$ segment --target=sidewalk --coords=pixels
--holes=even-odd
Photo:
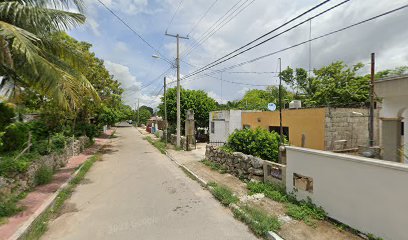
[[[281,229],[277,232],[284,240],[302,240],[306,239],[311,240],[316,240],[337,239],[341,240],[345,239],[350,240],[360,240],[363,239],[346,231],[343,231],[338,227],[326,221],[319,221],[317,226],[313,227],[305,224],[304,222],[295,220],[286,215],[285,207],[284,204],[277,202],[265,197],[256,197],[248,196],[247,184],[228,173],[222,174],[211,169],[199,161],[205,159],[205,144],[196,150],[188,152],[186,151],[178,151],[171,149],[167,149],[167,155],[180,165],[186,168],[205,182],[214,182],[226,186],[233,191],[235,195],[239,197],[241,201],[257,207],[270,214],[275,215],[283,222]],[[154,136],[139,128],[139,131],[144,131],[142,134],[152,136]],[[154,137],[157,141],[158,139]]]
[[[52,202],[55,197],[57,192],[70,178],[77,168],[100,149],[109,141],[109,137],[114,133],[114,130],[109,130],[100,138],[95,138],[95,144],[81,153],[80,155],[70,158],[66,166],[58,170],[54,175],[51,183],[37,187],[18,203],[19,205],[24,206],[24,210],[18,214],[7,219],[7,223],[0,225],[0,240],[13,239],[17,239],[48,206],[48,204]]]

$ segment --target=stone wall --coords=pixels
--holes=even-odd
[[[26,172],[22,173],[16,173],[15,175],[7,177],[0,177],[0,201],[5,199],[12,194],[17,195],[34,187],[35,187],[35,177],[38,170],[40,168],[43,166],[56,170],[66,165],[69,158],[73,156],[78,155],[84,150],[89,141],[89,137],[81,137],[73,142],[69,142],[61,154],[53,153],[49,155],[42,156],[38,159],[33,161],[31,165],[28,168]]]
[[[207,160],[217,163],[223,166],[227,171],[229,173],[241,179],[245,179],[249,180],[254,179],[254,180],[263,181],[264,172],[263,168],[264,160],[250,155],[246,155],[240,152],[228,153],[222,150],[215,146],[207,145],[205,155]]]
[[[368,108],[326,108],[325,127],[325,150],[339,150],[357,148],[360,146],[368,145],[368,141],[369,139],[368,134],[369,112]],[[379,132],[378,127],[378,110],[375,111],[374,134],[375,144],[379,144],[378,139]]]

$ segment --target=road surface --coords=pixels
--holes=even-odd
[[[182,170],[142,138],[141,134],[134,127],[119,127],[116,134],[117,138],[112,139],[112,145],[107,148],[101,162],[96,162],[82,183],[77,188],[70,199],[66,202],[62,214],[50,224],[49,229],[41,239],[86,240],[92,239],[149,240],[163,239],[170,240],[248,240],[257,239],[244,224],[234,219],[230,211],[219,204],[208,191],[204,189],[196,182],[187,177]]]

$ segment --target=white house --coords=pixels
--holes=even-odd
[[[222,144],[226,142],[230,134],[236,130],[240,130],[243,128],[242,123],[242,112],[248,112],[250,111],[236,110],[224,110],[222,111],[214,111],[209,113],[209,139],[210,143],[215,143]]]
[[[408,159],[404,156],[408,155],[408,75],[404,76],[393,77],[381,79],[375,82],[375,90],[377,97],[382,98],[382,108],[380,112],[380,117],[382,126],[381,133],[382,136],[381,141],[383,149],[383,159],[398,162],[404,162],[408,163]]]

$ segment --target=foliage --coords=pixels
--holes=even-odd
[[[325,211],[320,207],[318,207],[314,204],[311,202],[310,198],[306,201],[302,201],[297,204],[289,203],[286,206],[286,214],[297,220],[301,220],[305,222],[307,224],[313,226],[315,226],[316,222],[316,220],[323,220],[325,219],[327,215]]]
[[[303,100],[305,106],[311,107],[318,106],[358,106],[366,104],[368,101],[369,87],[369,76],[361,76],[356,73],[365,65],[360,63],[350,67],[340,61],[338,61],[318,69],[314,69],[313,72],[314,76],[307,76],[307,71],[299,67],[295,71],[289,67],[281,73],[282,80],[294,90],[296,91],[296,98],[302,100]]]
[[[408,74],[408,66],[400,66],[393,69],[384,70],[376,73],[375,78],[378,79],[389,77],[405,75],[406,74]]]
[[[154,111],[153,112],[153,108],[146,106],[145,107],[144,105],[140,107],[139,110],[143,110],[141,109],[148,110],[152,116]]]
[[[201,161],[200,162],[209,167],[213,170],[214,170],[222,174],[226,173],[227,171],[227,169],[221,165],[221,164],[210,161],[206,159],[205,159]]]
[[[269,132],[268,130],[260,128],[255,129],[247,129],[237,130],[232,133],[229,137],[227,143],[227,147],[231,149],[236,152],[240,152],[251,155],[259,157],[265,160],[276,161],[278,160],[279,148],[280,136],[275,132]]]
[[[196,123],[196,127],[208,127],[209,121],[209,113],[217,108],[217,103],[213,98],[209,97],[207,93],[201,90],[197,90],[181,89],[181,98],[180,96],[182,127],[184,124],[185,114],[186,110],[190,109],[194,111],[194,116]],[[169,88],[166,94],[167,104],[167,118],[170,125],[176,125],[177,117],[177,106],[176,99],[177,93],[176,88]],[[164,96],[161,100],[162,103],[158,106],[159,110],[159,115],[164,117]]]
[[[28,141],[29,132],[29,128],[27,124],[19,122],[15,122],[17,123],[13,123],[6,127],[3,139],[7,139],[6,140],[0,150],[4,152],[14,151],[20,149],[27,145],[25,145]]]
[[[269,86],[264,90],[256,89],[248,90],[240,101],[239,106],[240,109],[253,110],[267,110],[268,103],[275,103],[279,108],[278,104],[279,100],[279,88],[275,86]],[[293,98],[293,94],[286,89],[286,88],[282,86],[282,100],[284,104],[290,102]]]
[[[140,108],[138,113],[138,111],[136,111],[136,117],[135,121],[136,120],[139,118],[139,124],[147,124],[147,121],[151,118],[152,114],[151,113],[148,109],[144,108]]]
[[[5,133],[6,132],[0,132],[0,150],[4,144],[3,143],[3,139],[2,138]]]
[[[265,238],[267,233],[270,231],[276,231],[281,228],[281,224],[276,216],[271,216],[259,209],[246,205],[239,209],[233,209],[234,217],[244,222],[248,225],[252,232],[254,232],[257,236]]]
[[[57,149],[61,149],[65,148],[66,143],[66,141],[67,143],[66,138],[63,133],[56,133],[52,136],[51,140],[53,147],[55,147]]]
[[[59,32],[70,29],[85,22],[85,16],[79,13],[64,11],[70,9],[82,10],[82,0],[65,0],[58,3],[54,0],[36,1],[29,0],[15,1],[7,0],[0,3],[0,26],[1,30],[0,39],[2,47],[0,59],[0,73],[3,77],[1,87],[8,91],[14,92],[14,96],[20,92],[16,91],[22,87],[29,89],[34,89],[65,108],[75,107],[84,95],[92,96],[97,99],[95,92],[90,84],[84,76],[78,72],[76,66],[81,65],[80,53],[70,51],[65,44],[54,37]]]
[[[289,201],[284,187],[279,185],[260,182],[247,182],[247,187],[250,192],[250,194],[263,193],[266,197],[270,198],[275,201],[280,202],[287,202]]]
[[[14,215],[22,211],[23,209],[22,207],[17,205],[17,202],[21,199],[22,199],[26,196],[26,192],[24,192],[19,195],[15,196],[13,196],[7,199],[0,202],[0,218],[13,216]]]
[[[215,198],[221,202],[224,206],[228,206],[231,204],[236,203],[239,201],[238,197],[235,196],[230,189],[225,186],[218,185],[218,184],[214,182],[210,182],[209,181],[208,186],[212,188],[210,189]]]
[[[11,154],[2,156],[0,160],[0,176],[11,176],[17,173],[22,173],[26,172],[31,162],[39,156],[35,153],[25,154],[16,160],[15,158],[18,153],[14,154]]]
[[[12,123],[13,120],[12,120],[15,116],[15,114],[14,109],[4,102],[0,102],[0,132],[5,130],[5,129],[8,125]]]
[[[48,167],[44,165],[42,165],[37,171],[35,175],[35,181],[36,185],[43,185],[51,182],[52,181],[53,173],[53,169]]]

